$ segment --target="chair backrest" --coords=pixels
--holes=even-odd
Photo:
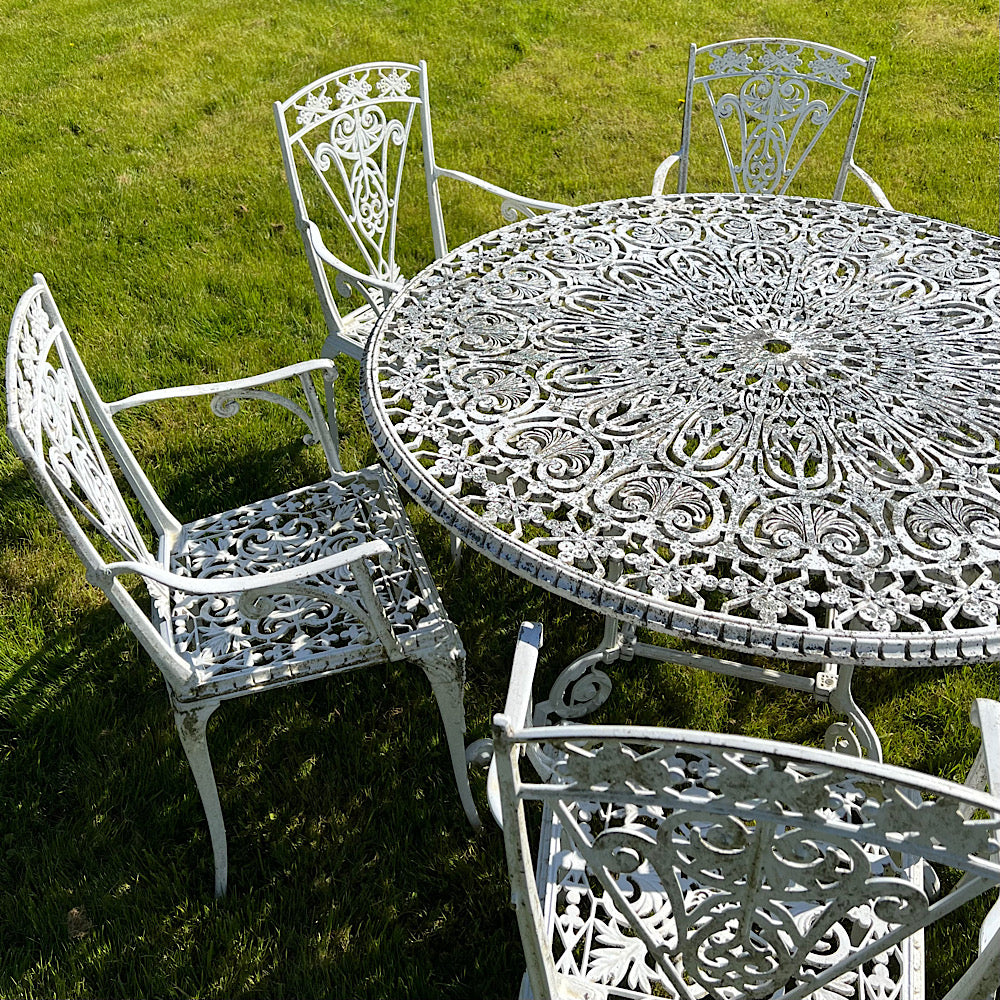
[[[876,58],[863,59],[845,51],[807,41],[783,38],[748,38],[728,40],[690,49],[679,166],[678,191],[687,191],[693,103],[705,99],[711,109],[727,160],[734,192],[786,194],[800,167],[836,119],[849,121],[832,198],[842,199]]]
[[[46,503],[90,571],[105,564],[77,518],[90,525],[126,559],[147,562],[156,562],[123,494],[113,466],[136,495],[157,533],[179,526],[164,507],[114,423],[82,363],[43,276],[36,274],[34,284],[21,296],[11,322],[6,361],[7,434],[42,493]]]
[[[323,227],[317,222],[339,220],[353,244],[358,258],[336,268],[335,290],[345,297],[355,293],[377,314],[403,277],[396,259],[396,240],[404,162],[416,121],[422,133],[424,167],[432,235],[438,256],[446,249],[440,201],[434,172],[425,62],[417,64],[382,62],[360,64],[325,75],[304,87],[284,101],[274,102],[274,113],[296,219],[330,330],[342,329],[344,323],[332,293],[316,243]]]
[[[159,498],[114,423],[109,410],[99,396],[77,352],[43,276],[36,273],[33,286],[20,297],[11,322],[6,361],[7,434],[59,525],[83,562],[89,582],[101,588],[157,664],[169,685],[184,685],[192,670],[169,649],[150,619],[121,584],[103,574],[107,562],[88,535],[88,525],[126,560],[158,564],[121,488],[128,486],[149,520],[150,534],[175,534],[181,526]]]
[[[535,997],[558,995],[560,985],[593,981],[621,995],[735,998],[841,996],[840,987],[865,976],[870,987],[843,995],[881,995],[879,983],[903,964],[892,948],[905,948],[914,932],[1000,882],[1000,796],[877,762],[770,741],[680,730],[570,725],[515,730],[507,717],[497,716],[495,731],[503,819],[512,887]],[[528,834],[527,806],[534,801],[547,805],[549,839],[559,837],[561,852],[552,865],[558,893],[544,912],[534,877]],[[931,898],[918,859],[966,871],[968,876],[944,896]],[[828,994],[820,988],[838,979]]]

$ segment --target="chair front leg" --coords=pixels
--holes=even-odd
[[[228,877],[228,858],[226,833],[218,791],[207,742],[207,722],[220,703],[216,701],[200,704],[188,709],[174,705],[174,718],[183,748],[194,776],[208,824],[214,859],[215,879],[215,895],[218,899],[226,893]]]
[[[481,824],[471,791],[464,739],[466,728],[464,705],[465,663],[464,651],[443,651],[420,659],[418,663],[430,682],[441,715],[460,799],[470,822],[475,829],[479,829]]]

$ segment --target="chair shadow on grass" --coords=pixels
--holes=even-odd
[[[218,995],[312,996],[461,995],[492,950],[494,957],[478,975],[482,995],[498,995],[519,976],[520,951],[506,899],[502,850],[496,830],[474,838],[456,795],[437,711],[423,672],[406,664],[375,668],[228,703],[215,715],[209,734],[230,840],[231,888],[225,900],[213,902],[211,850],[202,809],[157,673],[112,609],[104,606],[49,634],[44,644],[3,676],[0,693],[7,750],[0,768],[0,786],[12,807],[4,862],[4,973],[15,983],[74,950],[72,966],[90,995],[207,995],[197,984],[219,983]],[[257,941],[233,971],[228,960],[244,933]],[[468,949],[470,928],[482,929],[483,948]],[[67,927],[70,914],[77,913],[77,931]]]
[[[514,995],[523,967],[499,833],[486,814],[484,776],[474,772],[473,790],[484,819],[483,833],[473,836],[455,792],[439,717],[423,672],[404,662],[228,702],[214,716],[208,733],[229,836],[231,885],[225,900],[212,900],[212,857],[205,819],[157,671],[109,604],[68,610],[48,577],[39,587],[1,579],[4,589],[20,587],[45,638],[21,658],[0,663],[0,791],[9,809],[0,880],[7,888],[0,924],[6,949],[0,972],[18,993],[102,995],[441,997]],[[415,531],[468,651],[467,741],[489,734],[491,717],[503,704],[519,622],[540,619],[546,628],[539,692],[569,661],[597,645],[603,631],[600,618],[515,576],[468,549],[460,565],[451,564],[447,531],[410,503]],[[746,731],[775,719],[772,736],[815,743],[832,717],[803,694],[739,682],[683,667],[640,660],[608,668],[616,687],[604,720]],[[190,459],[166,492],[166,502],[220,509],[243,499],[272,492],[295,448],[258,453],[249,476],[245,452],[208,466]],[[899,672],[857,671],[854,687],[859,703],[875,715],[892,703]],[[33,486],[20,474],[7,478],[0,493],[0,514],[29,503]],[[906,680],[930,684],[942,671],[913,671]],[[158,458],[169,469],[169,447]]]
[[[19,592],[34,627],[0,664],[0,786],[12,808],[2,865],[7,899],[0,922],[10,928],[0,974],[21,992],[67,989],[62,974],[94,995],[205,995],[208,983],[221,995],[460,995],[475,979],[486,996],[517,976],[520,952],[512,915],[498,938],[496,912],[507,914],[499,835],[491,828],[476,842],[456,795],[439,714],[422,670],[402,662],[225,703],[213,719],[208,733],[229,834],[231,886],[227,899],[212,902],[212,852],[198,794],[175,731],[164,684],[129,630],[95,590],[93,602],[60,595],[59,577],[1,581]],[[285,448],[258,455],[248,476],[246,456],[235,454],[200,471],[192,461],[164,493],[175,508],[191,499],[213,510],[273,491],[273,463],[285,461]],[[19,470],[0,502],[30,507],[35,490]],[[481,926],[487,947],[468,950],[467,928]],[[68,572],[83,571],[66,549]],[[158,458],[168,468],[172,457],[168,446]],[[252,934],[252,946],[233,936]]]

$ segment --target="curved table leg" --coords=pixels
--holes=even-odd
[[[853,698],[851,684],[854,668],[851,664],[840,665],[827,663],[816,679],[817,692],[828,691],[828,702],[833,710],[848,716],[849,723],[835,723],[828,728],[826,738],[827,748],[839,750],[863,757],[865,751],[870,759],[881,762],[883,758],[880,740],[872,723]]]
[[[620,658],[631,659],[631,650],[628,638],[622,634],[628,628],[609,616],[605,620],[604,638],[597,648],[577,658],[561,671],[550,689],[548,698],[534,706],[532,720],[534,725],[545,725],[580,718],[594,712],[608,699],[612,685],[610,678],[598,665],[610,663]],[[470,743],[466,748],[466,763],[471,767],[490,768],[493,758],[493,739],[483,738]],[[532,757],[541,774],[546,773],[543,755],[537,751]]]
[[[544,725],[561,720],[575,720],[595,712],[607,699],[612,689],[611,678],[598,666],[609,664],[621,658],[631,659],[630,638],[624,634],[627,628],[610,616],[605,619],[604,637],[597,648],[575,659],[560,672],[551,688],[547,699],[535,705],[533,719],[534,725]]]

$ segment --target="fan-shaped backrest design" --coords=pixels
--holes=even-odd
[[[126,558],[150,563],[155,561],[121,491],[101,441],[156,526],[177,524],[159,501],[103,405],[72,342],[42,275],[35,275],[35,284],[21,297],[12,320],[7,359],[8,434],[21,457],[28,464],[53,513],[90,569],[103,563],[73,515],[74,510]]]
[[[874,56],[866,60],[839,49],[795,39],[746,38],[723,41],[700,47],[691,45],[680,154],[678,191],[686,191],[692,110],[696,102],[706,101],[712,112],[726,156],[734,192],[785,194],[803,163],[837,117],[850,119],[832,198],[842,199],[874,66]]]
[[[908,939],[926,925],[1000,882],[1000,797],[907,770],[829,752],[761,740],[679,730],[572,726],[513,730],[497,719],[498,766],[509,862],[518,843],[526,864],[511,871],[514,901],[529,901],[518,908],[535,995],[555,995],[560,976],[596,983],[627,996],[794,998],[829,995],[869,995],[858,984],[899,983]],[[525,805],[535,800],[548,806],[539,878],[547,882],[540,900],[528,857]],[[926,861],[969,873],[952,892],[935,899],[924,884]],[[530,775],[529,759],[543,780]]]
[[[333,342],[331,353],[345,352],[359,357],[366,332],[404,278],[396,261],[396,238],[405,162],[409,143],[416,125],[422,133],[423,163],[431,228],[438,255],[446,247],[430,132],[425,64],[374,62],[354,66],[323,76],[273,107],[296,218]],[[325,271],[328,266],[335,271],[335,291],[345,298],[355,294],[362,304],[350,314],[342,317]],[[324,241],[324,234],[336,230],[338,222],[349,239],[337,242],[336,255]],[[355,256],[343,259],[341,245],[353,245]]]
[[[421,104],[421,67],[402,63],[375,63],[352,67],[321,78],[284,103],[289,147],[297,154],[292,165],[295,188],[302,199],[302,213],[308,217],[299,168],[306,165],[332,204],[372,274],[387,281],[399,280],[400,272],[395,260],[395,241],[402,171],[415,115]]]

